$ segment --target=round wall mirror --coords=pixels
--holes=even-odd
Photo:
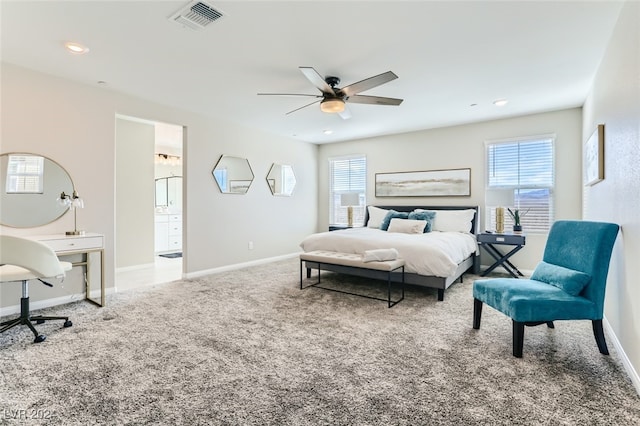
[[[52,222],[59,218],[68,210],[68,206],[60,205],[57,200],[62,192],[66,194],[72,194],[74,190],[73,182],[65,169],[54,161],[46,157],[35,154],[25,153],[8,153],[0,155],[0,224],[16,228],[25,228],[41,226]]]
[[[254,175],[247,159],[243,158],[226,155],[222,155],[212,172],[214,178],[219,188],[222,193],[239,194],[245,194],[248,190],[254,178]]]
[[[266,178],[268,184],[271,191],[274,196],[291,196],[296,185],[296,178],[292,166],[284,164],[273,163]]]

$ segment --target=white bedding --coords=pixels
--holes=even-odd
[[[313,234],[305,238],[300,245],[305,252],[317,250],[323,250],[350,253],[363,254],[366,250],[394,248],[398,250],[399,257],[405,260],[405,271],[422,275],[442,277],[448,277],[454,273],[459,263],[477,251],[477,242],[473,234],[457,232],[432,232],[421,234],[392,233],[385,231],[364,227]]]

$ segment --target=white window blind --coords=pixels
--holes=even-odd
[[[44,181],[44,157],[31,155],[9,155],[7,168],[6,189],[6,193],[43,193]]]
[[[329,158],[329,175],[330,179],[329,190],[329,224],[345,225],[348,223],[347,216],[347,206],[341,206],[341,194],[356,193],[359,195],[359,205],[353,207],[353,216],[354,226],[361,225],[364,223],[364,213],[366,205],[366,157],[362,156],[351,156],[345,157]]]
[[[495,230],[495,208],[499,206],[505,207],[505,230],[509,230],[513,224],[513,220],[507,212],[506,208],[519,209],[521,213],[521,224],[525,232],[547,232],[554,220],[554,136],[549,136],[538,137],[512,141],[490,142],[486,143],[487,165],[486,210],[486,229]]]

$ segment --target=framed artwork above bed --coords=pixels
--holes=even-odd
[[[471,196],[471,168],[465,168],[463,169],[454,169],[411,172],[379,173],[375,173],[375,197],[432,197]]]

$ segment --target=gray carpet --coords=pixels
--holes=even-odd
[[[139,425],[144,424],[194,425],[466,425],[479,424],[502,425],[640,425],[640,400],[610,343],[611,356],[599,355],[589,322],[558,322],[554,331],[543,326],[525,329],[524,359],[511,356],[511,321],[485,306],[481,330],[472,330],[472,275],[445,292],[445,302],[437,302],[434,290],[410,288],[405,300],[389,310],[383,302],[313,288],[298,290],[298,261],[293,259],[189,281],[182,281],[110,296],[105,309],[83,302],[42,310],[50,314],[68,312],[75,325],[64,330],[58,321],[38,326],[48,339],[40,344],[31,344],[33,337],[25,327],[0,335],[0,424],[88,425],[93,424]],[[361,291],[385,289],[382,285],[347,276],[327,275],[326,283]]]

